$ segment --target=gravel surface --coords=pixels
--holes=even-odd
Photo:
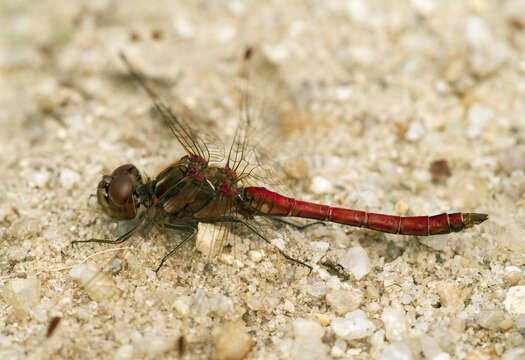
[[[96,1],[6,0],[0,3],[0,306],[0,358],[134,359],[138,358],[301,359],[461,359],[525,359],[525,202],[525,0],[297,1]],[[300,230],[284,226],[260,227],[273,244],[313,266],[313,272],[284,260],[274,249],[247,232],[231,234],[231,244],[217,258],[209,259],[189,244],[172,257],[158,274],[153,271],[178,235],[154,231],[119,246],[88,244],[72,248],[71,240],[112,237],[124,228],[103,214],[93,195],[101,175],[128,161],[152,176],[185,153],[161,123],[145,93],[132,82],[117,54],[122,50],[170,104],[196,115],[191,126],[215,134],[228,147],[238,123],[241,58],[248,45],[256,51],[249,69],[254,96],[253,138],[275,169],[268,181],[289,195],[331,205],[401,215],[428,215],[457,211],[489,213],[489,221],[463,232],[428,238],[389,235],[333,224]],[[61,319],[53,332],[46,329],[56,316]],[[342,264],[339,275],[328,264]]]

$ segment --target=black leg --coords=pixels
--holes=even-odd
[[[169,257],[187,241],[195,236],[197,230],[194,228],[188,226],[180,225],[181,226],[165,224],[164,226],[168,228],[176,230],[180,230],[190,232],[190,234],[186,237],[174,248],[163,257],[160,263],[155,271],[157,273],[164,264]]]
[[[200,219],[200,221],[209,223],[224,222],[238,223],[243,225],[247,227],[251,231],[267,243],[271,245],[271,242],[261,234],[251,225],[239,219],[233,217],[229,217],[225,216],[225,217],[216,218],[212,219]],[[288,260],[306,267],[309,269],[309,274],[313,270],[312,266],[300,260],[294,258],[285,253],[282,249],[277,248],[280,254]]]
[[[326,226],[326,224],[322,221],[317,221],[307,224],[300,225],[277,217],[271,216],[266,216],[273,221],[287,225],[295,228],[298,230],[304,230],[309,227],[317,225],[321,225]]]
[[[131,236],[139,226],[140,225],[137,225],[125,233],[121,235],[116,239],[115,240],[99,239],[92,238],[87,240],[76,240],[71,242],[72,246],[79,243],[100,243],[115,244],[119,244],[125,241],[131,237]]]
[[[185,225],[178,225],[164,224],[163,226],[166,228],[173,230],[183,231],[190,232],[194,232],[195,230],[195,228],[191,226]]]

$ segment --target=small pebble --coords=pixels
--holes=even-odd
[[[404,343],[398,342],[386,346],[385,348],[378,358],[378,360],[410,360],[414,358],[411,351],[411,347]]]
[[[410,304],[413,300],[413,298],[410,294],[406,293],[402,295],[400,299],[401,304],[406,305]]]
[[[231,254],[225,253],[221,253],[219,259],[222,263],[229,265],[233,265],[235,261],[235,257]]]
[[[324,334],[325,330],[318,322],[314,320],[302,319],[295,319],[292,324],[295,338],[307,338],[320,339]]]
[[[198,222],[198,229],[195,246],[201,253],[210,258],[217,256],[221,252],[222,248],[221,246],[227,244],[222,244],[216,240],[221,238],[221,231],[226,231],[228,230],[220,225],[209,223]],[[223,260],[221,257],[221,261]]]
[[[308,284],[306,288],[306,290],[311,296],[315,297],[319,297],[323,296],[327,293],[327,289],[326,282],[316,277],[308,280]]]
[[[129,344],[128,344],[121,346],[115,353],[113,359],[118,360],[124,360],[133,359],[133,345]]]
[[[263,259],[264,255],[264,253],[260,250],[258,251],[253,250],[248,252],[248,255],[251,261],[258,263],[259,262]]]
[[[329,316],[326,314],[317,313],[313,313],[312,315],[319,323],[321,325],[325,327],[329,325],[331,321]]]
[[[284,302],[283,306],[283,310],[289,312],[289,313],[293,313],[295,311],[295,307],[293,303],[287,299]]]
[[[216,349],[216,358],[220,360],[230,360],[243,359],[248,353],[253,345],[253,341],[251,337],[248,333],[248,330],[242,322],[238,321],[239,322],[225,322],[220,328],[216,328],[213,332],[213,336]]]
[[[407,215],[408,210],[409,208],[407,203],[403,200],[398,200],[400,201],[396,202],[395,207],[396,214],[403,216]]]
[[[117,257],[115,257],[105,266],[104,271],[107,271],[114,275],[117,275],[122,269],[122,260]]]
[[[498,327],[498,329],[505,331],[506,331],[510,329],[514,326],[514,322],[511,316],[510,315],[505,313],[504,316],[503,320],[499,322]]]
[[[396,259],[403,254],[403,249],[392,242],[388,242],[386,252],[386,258],[388,261],[392,261]]]
[[[475,103],[470,106],[467,116],[469,125],[466,133],[469,138],[473,139],[478,137],[482,134],[484,130],[486,125],[491,122],[494,116],[493,111],[479,104]]]
[[[224,316],[233,312],[233,302],[231,298],[225,295],[221,294],[214,294],[209,297],[208,302],[209,311],[213,312],[220,316]],[[271,303],[271,297],[266,299],[267,303]]]
[[[146,356],[149,358],[162,358],[162,355],[169,351],[173,348],[173,339],[167,336],[163,336],[158,334],[145,335],[147,336],[140,337],[135,341],[134,348],[139,358],[143,358]]]
[[[466,28],[466,38],[470,46],[477,49],[485,47],[493,43],[493,37],[489,27],[483,18],[476,16],[472,16],[467,19]]]
[[[357,309],[361,305],[364,296],[362,290],[355,288],[350,289],[331,290],[326,296],[327,303],[331,306],[338,315],[343,315],[349,312]]]
[[[411,0],[410,2],[412,7],[420,14],[423,15],[428,15],[434,10],[436,5],[435,4],[432,0]]]
[[[40,188],[43,188],[48,183],[50,176],[49,172],[45,171],[40,171],[34,174],[34,176],[33,181],[36,186]]]
[[[347,3],[347,11],[348,15],[354,22],[359,23],[363,23],[368,21],[371,15],[371,11],[366,1],[360,0],[354,0]]]
[[[323,177],[319,176],[314,176],[311,182],[310,189],[314,194],[322,194],[329,193],[333,191],[333,187],[330,181]]]
[[[504,14],[509,25],[516,31],[522,31],[525,27],[524,20],[522,14],[525,14],[525,1],[521,0],[509,0],[504,3],[503,10]],[[523,68],[523,65],[520,67]]]
[[[174,302],[173,304],[173,308],[182,316],[188,315],[190,311],[191,305],[191,301],[192,301],[190,296],[179,296]]]
[[[344,356],[347,349],[347,343],[343,339],[337,338],[331,350],[331,356],[336,358],[340,358]]]
[[[67,190],[72,189],[74,185],[80,181],[80,175],[76,172],[72,170],[68,169],[62,169],[60,172],[59,181],[62,187]]]
[[[4,249],[7,259],[10,264],[15,264],[23,261],[28,258],[28,252],[24,247],[20,246],[11,246],[6,250]]]
[[[500,152],[498,156],[499,163],[501,167],[507,174],[512,174],[515,170],[520,170],[525,172],[525,145],[521,144],[521,145],[512,146],[505,149]]]
[[[321,339],[315,338],[299,338],[294,340],[291,346],[289,353],[286,354],[286,358],[295,359],[309,360],[326,359],[328,354],[329,349],[327,345],[323,343]]]
[[[385,328],[385,334],[387,339],[392,342],[396,341],[400,341],[404,339],[408,332],[408,327],[407,322],[404,311],[402,309],[398,309],[388,306],[384,308],[381,318],[384,324]]]
[[[271,240],[271,244],[281,250],[283,250],[287,247],[286,246],[284,239],[280,238],[275,238]]]
[[[334,99],[336,99],[340,101],[347,101],[352,98],[353,94],[353,88],[350,86],[338,86],[333,89],[333,95]]]
[[[346,340],[351,340],[363,338],[372,335],[375,329],[375,325],[370,321],[365,313],[361,310],[356,310],[349,313],[343,318],[335,318],[331,323],[331,327],[335,334],[340,337]]]
[[[510,314],[515,315],[525,314],[525,286],[512,286],[508,291],[504,303],[505,308]]]
[[[416,141],[422,138],[425,133],[425,129],[423,125],[419,122],[412,122],[409,127],[407,132],[405,134],[405,139],[409,141]]]
[[[318,241],[312,241],[314,242],[310,242],[309,244],[314,250],[322,252],[326,252],[327,251],[329,247],[329,243],[328,242]]]
[[[264,299],[261,295],[256,293],[257,294],[248,294],[246,297],[246,304],[251,310],[258,311],[262,310],[265,308]]]
[[[18,272],[12,275],[17,278],[27,279],[27,273],[23,272]]]
[[[438,340],[426,334],[422,334],[419,338],[420,343],[422,351],[426,359],[432,359],[434,360],[438,357],[443,355],[443,351],[440,347]]]
[[[520,314],[522,315],[518,315],[515,320],[515,325],[516,329],[523,332],[524,330],[525,332],[525,314]]]
[[[308,167],[304,159],[300,158],[293,158],[291,159],[285,163],[285,167],[286,166],[284,170],[289,177],[296,179],[300,179],[304,178],[308,176]]]
[[[525,349],[523,346],[519,347],[518,347],[510,349],[506,351],[503,354],[501,358],[503,360],[521,360],[525,359]]]
[[[439,296],[441,304],[445,307],[449,307],[454,308],[460,307],[464,305],[464,300],[460,290],[457,285],[452,282],[442,281],[437,284],[436,289]]]
[[[370,344],[374,347],[380,347],[384,344],[385,338],[385,332],[383,329],[379,329],[381,330],[376,331],[370,338],[369,340]]]
[[[195,36],[195,31],[193,25],[188,21],[182,18],[180,18],[175,21],[173,25],[176,33],[180,37],[184,39],[189,39]]]
[[[506,266],[504,270],[504,274],[505,280],[511,282],[518,281],[521,279],[522,269],[516,266]]]
[[[514,252],[525,252],[525,226],[518,221],[514,221],[511,216],[508,221],[506,221],[500,234],[500,238],[501,246],[503,246]]]
[[[273,64],[278,65],[284,62],[290,55],[290,49],[288,45],[282,44],[266,44],[261,47],[261,51],[264,56],[269,62]]]
[[[8,281],[6,285],[2,289],[2,296],[6,303],[7,303],[13,307],[15,314],[20,320],[30,314],[31,309],[39,303],[41,294],[41,288],[40,281],[35,278],[26,279],[20,278],[16,278]]]
[[[500,309],[491,310],[483,311],[479,314],[478,322],[483,328],[491,330],[496,330],[501,322],[505,319],[505,313]]]
[[[41,113],[47,114],[51,114],[56,111],[56,109],[60,107],[60,103],[65,100],[64,95],[60,93],[57,82],[54,78],[53,80],[41,80],[40,83],[36,84],[36,92],[34,96],[36,105]]]
[[[117,295],[119,291],[112,279],[107,276],[103,271],[99,271],[95,264],[88,262],[88,263],[76,265],[70,270],[69,275],[74,279],[80,282],[85,289],[89,297],[93,300],[99,302]]]
[[[364,127],[362,123],[360,122],[353,122],[349,130],[351,136],[354,137],[358,137],[362,135],[363,133]]]
[[[446,79],[450,82],[457,82],[464,74],[466,70],[466,65],[464,60],[460,59],[456,59],[456,60],[451,61],[446,68],[444,74]]]
[[[451,358],[449,354],[444,352],[438,354],[431,359],[433,360],[450,360]]]
[[[366,250],[359,246],[357,246],[348,250],[343,257],[339,263],[349,272],[353,274],[356,279],[359,280],[365,276],[371,271],[371,267],[368,256]]]
[[[220,43],[224,43],[230,41],[236,34],[236,30],[234,27],[226,26],[216,29],[215,34],[216,38]]]
[[[49,321],[49,317],[47,313],[48,311],[48,304],[44,302],[39,302],[36,306],[32,307],[31,312],[31,314],[32,318],[39,322],[43,323]]]
[[[209,263],[206,263],[203,269],[204,272],[212,272],[214,269],[213,265]],[[221,259],[224,263],[228,263],[233,264],[233,262],[231,259],[231,257],[225,256],[226,257],[221,257]]]
[[[244,2],[240,1],[231,1],[229,2],[228,3],[228,8],[231,13],[236,15],[239,16],[244,14],[246,10],[246,5]]]

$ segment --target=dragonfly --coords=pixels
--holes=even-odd
[[[251,120],[248,112],[249,100],[245,96],[241,102],[241,119],[224,165],[214,164],[209,144],[190,125],[192,119],[174,112],[150,87],[142,74],[132,66],[125,55],[120,53],[121,58],[132,76],[149,97],[164,123],[185,151],[185,155],[165,168],[154,178],[145,178],[134,164],[125,164],[118,167],[110,174],[103,176],[97,187],[97,199],[103,211],[114,220],[136,220],[133,227],[114,239],[99,239],[77,240],[72,243],[101,243],[120,244],[152,223],[167,229],[188,233],[174,248],[165,255],[155,271],[158,272],[169,257],[186,242],[195,237],[199,223],[218,224],[225,229],[232,224],[243,226],[265,241],[271,243],[251,221],[256,217],[264,217],[294,225],[283,218],[303,218],[364,228],[386,233],[406,235],[427,236],[461,231],[488,220],[488,214],[466,212],[444,213],[432,216],[396,216],[337,207],[299,200],[259,186],[247,186],[245,180],[253,176],[253,168],[248,167],[245,158],[249,151],[246,130]],[[219,249],[225,245],[228,231],[221,231],[213,241],[213,247]],[[300,260],[293,258],[278,248],[279,252],[287,259],[312,269],[310,265]],[[252,50],[247,50],[244,58],[249,59]]]

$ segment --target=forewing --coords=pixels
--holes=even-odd
[[[194,120],[189,112],[178,113],[174,113],[170,107],[163,101],[160,98],[146,82],[143,75],[138,72],[131,64],[122,52],[120,55],[128,70],[131,75],[145,91],[148,95],[153,103],[156,110],[160,115],[164,123],[170,130],[181,145],[189,155],[197,156],[207,162],[211,158],[209,149],[205,142],[197,134],[193,127],[189,125],[190,121],[193,124]],[[213,155],[216,155],[214,151]]]
[[[240,69],[237,89],[239,102],[238,109],[238,124],[231,147],[228,153],[227,165],[237,173],[239,184],[245,186],[266,186],[278,191],[290,192],[284,184],[288,182],[288,173],[274,161],[283,154],[277,154],[277,149],[281,147],[283,142],[283,137],[279,130],[279,124],[281,116],[281,106],[291,98],[286,85],[280,78],[279,72],[261,56],[257,56],[258,52],[253,56],[244,57]],[[248,52],[252,56],[253,50]]]

